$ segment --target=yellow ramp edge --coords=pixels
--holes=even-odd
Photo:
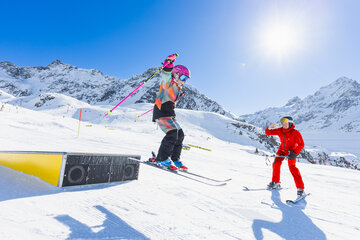
[[[54,154],[46,153],[26,153],[28,152],[20,153],[13,153],[9,152],[5,153],[0,152],[0,165],[2,165],[21,172],[38,177],[43,180],[55,186],[58,186],[59,176],[61,168],[63,153],[52,153]]]

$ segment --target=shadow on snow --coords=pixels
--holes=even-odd
[[[54,218],[70,228],[71,233],[67,239],[150,239],[129,225],[124,221],[120,218],[102,206],[97,205],[99,206],[95,206],[96,209],[105,214],[105,220],[102,225],[92,227],[95,228],[101,228],[101,230],[97,232],[93,232],[92,228],[82,223],[68,215],[59,215]]]
[[[92,190],[102,189],[119,185],[127,183],[131,181],[126,181],[118,182],[97,184],[87,185],[73,186],[61,188],[56,187],[36,177],[2,166],[0,166],[0,202],[3,201],[15,199],[31,197],[47,195],[57,194],[65,192],[73,192],[87,190],[87,191]]]
[[[264,239],[262,229],[266,229],[280,236],[281,238],[289,240],[299,240],[303,239],[306,240],[310,239],[317,240],[325,240],[326,238],[324,232],[315,225],[312,221],[303,211],[305,208],[307,203],[305,199],[301,200],[302,201],[295,205],[289,205],[281,201],[279,191],[272,191],[272,196],[271,198],[274,203],[273,208],[281,210],[282,214],[282,220],[279,222],[272,222],[263,220],[255,219],[252,225],[253,232],[257,240]]]

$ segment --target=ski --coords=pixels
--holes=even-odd
[[[202,175],[187,171],[188,170],[179,170],[183,173],[184,173],[195,176],[201,178],[211,181],[216,182],[228,182],[232,180],[232,178],[227,179],[223,180],[216,179],[208,177]]]
[[[249,188],[245,186],[243,186],[243,191],[255,191],[270,190],[268,191],[277,190],[287,189],[289,188],[284,188],[282,187],[274,189],[270,188],[266,187],[268,188]]]
[[[184,172],[180,172],[173,170],[167,169],[159,165],[149,161],[142,161],[138,159],[129,157],[128,159],[136,161],[140,163],[145,164],[149,166],[154,167],[161,170],[166,171],[191,180],[207,185],[212,186],[224,186],[228,183],[225,182],[217,183],[212,183],[203,181],[189,176],[185,174],[181,174]]]
[[[208,177],[195,173],[192,172],[187,170],[180,169],[178,170],[182,172],[183,173],[184,173],[197,177],[211,181],[220,183],[227,182],[232,180],[231,178],[223,180],[221,180],[213,178]],[[152,157],[155,158],[156,158],[156,155],[154,151],[152,151]]]
[[[175,174],[182,177],[198,182],[206,185],[213,186],[224,186],[228,183],[225,182],[219,183],[212,183],[203,181],[189,176],[185,174],[182,174],[185,172],[181,172],[174,170],[167,169],[163,167],[148,161],[140,161],[140,163],[147,164],[145,165],[151,166],[164,171]]]
[[[310,195],[310,193],[306,193],[306,194],[301,195],[303,196],[298,197],[294,200],[286,200],[286,203],[289,204],[295,204],[301,200],[306,198],[306,196]]]

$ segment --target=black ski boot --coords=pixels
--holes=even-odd
[[[297,196],[300,197],[301,197],[305,194],[304,189],[298,188],[297,191]]]
[[[274,182],[276,181],[272,181],[266,186],[270,189],[277,189],[281,188],[281,187],[280,183]]]

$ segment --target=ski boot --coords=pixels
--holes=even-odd
[[[297,197],[301,197],[305,194],[304,189],[298,188],[297,191]]]
[[[174,165],[179,169],[185,171],[189,170],[188,169],[180,160],[177,160],[173,161]]]
[[[172,164],[172,160],[171,162],[170,158],[165,159],[167,160],[161,161],[155,161],[155,163],[156,163],[160,166],[169,170],[176,171],[179,169],[173,165]]]
[[[281,187],[280,183],[274,182],[276,181],[272,181],[267,185],[268,189],[277,189],[281,188]]]

